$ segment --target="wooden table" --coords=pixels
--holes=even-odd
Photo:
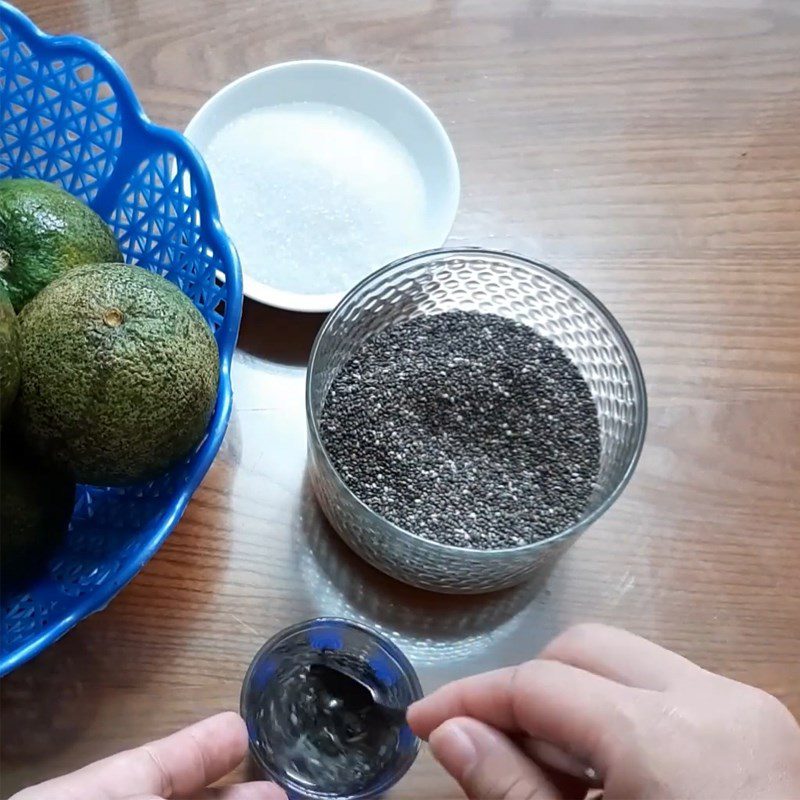
[[[23,0],[22,8],[50,32],[78,31],[102,43],[124,67],[152,119],[182,129],[207,96],[235,77],[264,64],[312,56],[352,60],[386,72],[417,91],[445,122],[460,160],[463,182],[461,206],[451,242],[514,249],[557,265],[588,286],[610,307],[629,333],[643,362],[650,396],[650,427],[641,465],[622,499],[559,563],[542,586],[477,598],[445,598],[404,588],[362,564],[329,531],[309,494],[305,467],[304,364],[320,318],[278,312],[246,302],[234,373],[236,400],[230,429],[217,461],[167,544],[112,604],[2,683],[2,795],[222,709],[235,708],[245,667],[263,640],[286,625],[322,613],[367,620],[390,632],[415,663],[427,690],[465,674],[527,659],[550,637],[574,621],[594,619],[629,627],[719,671],[774,692],[800,714],[800,52],[800,8],[795,0],[409,0],[394,3],[369,0]],[[426,752],[393,796],[438,799],[460,795]]]

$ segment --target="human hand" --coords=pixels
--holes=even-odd
[[[600,625],[579,625],[559,636],[533,661],[451,683],[409,708],[408,719],[413,730],[428,741],[435,756],[473,800],[563,800],[567,797],[583,797],[591,784],[603,786],[605,800],[696,798],[771,800],[800,798],[800,726],[780,701],[763,691],[708,672],[684,658],[628,632]],[[585,778],[578,784],[560,779],[565,772]]]
[[[165,800],[171,798],[188,798],[198,800],[286,800],[285,792],[275,785],[265,782],[250,782],[222,789],[207,789],[208,786],[226,775],[242,761],[247,751],[247,732],[243,720],[234,712],[226,712],[204,720],[167,737],[109,757],[69,774],[24,790],[13,796],[10,800]]]

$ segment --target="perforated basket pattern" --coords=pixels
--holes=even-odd
[[[553,268],[511,254],[474,249],[434,251],[407,257],[370,276],[350,293],[326,320],[312,351],[306,394],[312,485],[325,514],[348,545],[377,568],[408,583],[428,589],[456,593],[475,593],[508,587],[524,580],[535,568],[560,553],[615,500],[631,476],[643,444],[646,426],[646,394],[642,373],[632,346],[616,320],[585,288]],[[440,545],[397,527],[363,505],[345,485],[331,463],[320,438],[318,422],[328,390],[336,374],[367,338],[388,326],[417,317],[451,310],[475,311],[499,315],[529,326],[561,346],[578,368],[592,391],[600,422],[601,454],[599,475],[582,517],[570,528],[538,543],[500,551],[480,551]]]
[[[55,182],[89,204],[113,228],[126,261],[165,275],[190,297],[215,333],[220,352],[220,386],[216,409],[203,442],[186,461],[153,482],[123,489],[80,486],[66,543],[50,562],[47,572],[19,592],[3,595],[0,634],[0,675],[21,664],[89,614],[104,607],[154,553],[177,522],[221,444],[231,409],[230,365],[241,314],[241,276],[236,253],[222,230],[210,180],[202,161],[181,134],[156,126],[147,120],[122,70],[99,46],[76,36],[53,37],[43,34],[23,14],[0,0],[0,178],[27,176]]]

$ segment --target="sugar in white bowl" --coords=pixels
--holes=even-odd
[[[328,61],[301,61],[275,65],[246,75],[223,88],[200,109],[185,132],[206,159],[219,201],[222,223],[238,249],[243,269],[245,294],[258,301],[285,308],[306,311],[329,311],[351,287],[374,271],[404,255],[441,246],[449,234],[458,205],[460,182],[455,154],[443,126],[424,103],[406,88],[388,77],[357,65]]]
[[[371,272],[408,252],[421,249],[426,205],[425,186],[417,164],[402,143],[384,127],[360,112],[326,103],[294,102],[254,110],[230,121],[212,138],[205,156],[216,187],[223,225],[235,242],[241,258],[254,278],[288,293],[333,293],[346,291]]]

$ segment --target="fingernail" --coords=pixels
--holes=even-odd
[[[596,782],[598,778],[597,772],[581,759],[547,742],[527,739],[520,743],[523,751],[540,763],[565,774],[584,779],[590,782]]]
[[[429,739],[429,743],[434,756],[449,773],[458,779],[466,773],[475,763],[477,759],[477,750],[471,738],[457,721],[449,720],[433,731]]]

